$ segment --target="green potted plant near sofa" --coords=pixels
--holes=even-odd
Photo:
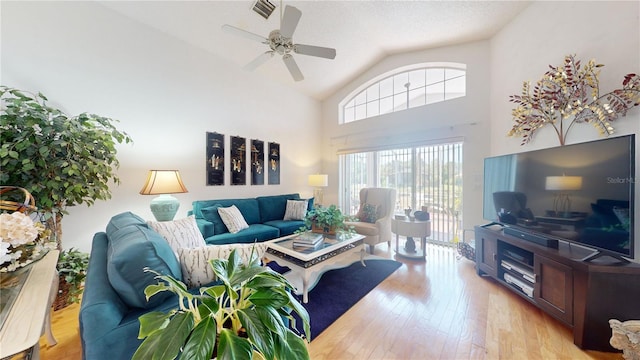
[[[70,249],[60,252],[57,267],[59,278],[58,294],[54,302],[54,310],[59,310],[73,303],[79,303],[82,292],[82,287],[85,279],[89,260],[89,255],[71,247]]]
[[[179,308],[166,313],[155,311],[140,316],[139,339],[145,339],[134,354],[133,360],[148,359],[199,359],[208,360],[213,358],[222,359],[309,359],[306,343],[303,337],[293,332],[283,318],[293,319],[289,312],[295,312],[302,320],[305,334],[310,334],[309,315],[292,293],[293,287],[284,277],[267,267],[262,266],[254,253],[246,265],[234,249],[228,259],[214,259],[209,262],[220,284],[201,288],[199,294],[190,294],[185,284],[168,275],[157,274],[158,284],[148,286],[145,290],[147,299],[163,291],[173,292],[179,296]]]
[[[308,212],[305,217],[305,224],[307,228],[311,228],[312,232],[334,235],[339,232],[349,232],[350,228],[346,226],[345,221],[349,221],[350,217],[344,215],[336,205],[331,205],[327,207],[317,207]]]

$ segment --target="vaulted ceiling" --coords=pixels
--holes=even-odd
[[[323,99],[343,86],[355,77],[385,57],[393,54],[488,39],[520,13],[531,2],[525,1],[295,1],[281,2],[270,0],[277,8],[267,20],[251,10],[256,0],[237,0],[233,1],[106,1],[101,4],[128,17],[214,54],[241,68],[268,49],[267,45],[221,31],[222,25],[228,24],[265,37],[273,30],[280,27],[280,6],[293,5],[303,13],[293,36],[293,42],[335,48],[338,54],[333,61],[294,53],[294,57],[305,78],[302,82],[294,82],[280,56],[276,56],[255,70],[255,76],[262,76],[273,79],[317,99]]]

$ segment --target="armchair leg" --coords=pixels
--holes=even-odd
[[[368,245],[369,249],[369,252],[372,256],[374,253],[375,245]]]

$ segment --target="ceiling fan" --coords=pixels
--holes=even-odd
[[[292,6],[287,5],[281,18],[280,29],[272,30],[267,38],[257,34],[226,24],[221,27],[223,31],[234,34],[268,45],[270,49],[256,58],[245,66],[244,69],[249,70],[253,70],[266,62],[276,54],[282,55],[282,59],[291,75],[295,81],[302,81],[304,77],[292,55],[293,53],[324,58],[330,59],[334,59],[336,55],[336,50],[331,48],[300,44],[294,43],[292,39],[293,34],[297,26],[302,14],[300,10]]]

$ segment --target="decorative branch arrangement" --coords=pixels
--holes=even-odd
[[[615,131],[611,124],[618,117],[626,115],[627,110],[640,104],[640,76],[633,74],[627,74],[622,83],[622,87],[600,96],[598,75],[603,64],[597,64],[593,59],[588,61],[586,65],[582,68],[580,60],[575,60],[575,55],[567,55],[562,66],[555,67],[550,65],[550,70],[545,73],[543,78],[537,82],[532,90],[529,81],[523,82],[522,95],[510,95],[510,102],[516,103],[517,107],[511,112],[515,123],[507,135],[523,137],[521,145],[529,143],[537,130],[549,124],[554,128],[561,145],[565,144],[567,135],[573,125],[579,123],[590,123],[598,130],[601,136],[609,136]]]

